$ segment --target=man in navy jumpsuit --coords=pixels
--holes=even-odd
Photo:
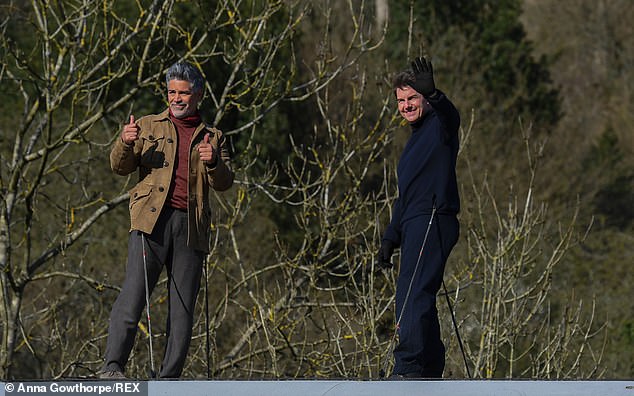
[[[394,350],[395,363],[392,378],[442,378],[445,362],[445,349],[441,340],[436,297],[442,283],[444,268],[449,255],[458,238],[459,228],[457,217],[459,210],[459,197],[455,171],[459,142],[458,132],[460,121],[459,113],[444,93],[435,88],[431,63],[424,58],[418,58],[412,64],[412,69],[396,74],[393,83],[399,112],[411,126],[411,135],[401,155],[397,170],[399,196],[395,202],[391,220],[383,236],[379,253],[379,265],[391,268],[391,257],[395,248],[401,247],[401,260],[396,292],[396,312],[398,343]]]

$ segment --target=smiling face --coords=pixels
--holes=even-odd
[[[413,123],[417,121],[422,117],[424,110],[424,99],[422,95],[406,84],[405,86],[396,88],[395,92],[399,112],[409,123]]]
[[[191,82],[173,79],[168,82],[168,103],[173,116],[179,119],[184,118],[193,114],[197,111],[197,106],[201,99],[201,92],[194,92]]]

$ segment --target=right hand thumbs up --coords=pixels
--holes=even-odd
[[[131,145],[138,139],[138,135],[140,128],[135,122],[134,116],[130,114],[130,122],[124,126],[121,136],[122,141],[126,144]]]

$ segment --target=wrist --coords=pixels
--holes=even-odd
[[[129,143],[124,140],[123,139],[122,137],[120,140],[125,146],[129,147],[133,147],[135,143],[135,141],[133,141]]]
[[[208,161],[204,161],[206,167],[212,169],[216,167],[218,162],[218,158],[216,157],[212,158],[214,159]]]

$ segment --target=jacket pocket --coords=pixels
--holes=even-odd
[[[163,168],[166,157],[165,152],[165,136],[156,136],[151,134],[146,136],[140,136],[143,142],[143,146],[141,154],[141,165],[147,168]]]
[[[140,212],[143,205],[148,199],[152,192],[153,186],[145,183],[140,183],[130,190],[130,197],[129,208],[131,216],[134,217]]]

